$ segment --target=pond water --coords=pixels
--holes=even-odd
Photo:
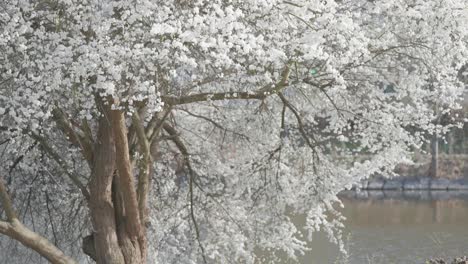
[[[347,257],[340,253],[336,245],[330,243],[324,234],[319,233],[314,235],[313,241],[308,245],[313,249],[305,255],[300,257],[297,262],[287,261],[274,261],[280,263],[294,263],[321,264],[326,263],[371,264],[413,263],[422,264],[429,258],[438,257],[449,259],[457,256],[468,255],[468,192],[453,192],[447,191],[427,192],[366,192],[358,194],[348,193],[341,197],[344,207],[341,211],[346,218],[344,234],[345,240],[345,247],[349,253]],[[305,220],[299,216],[296,220],[299,226]]]

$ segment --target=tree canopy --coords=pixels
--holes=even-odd
[[[396,163],[410,159],[411,151],[420,147],[433,131],[444,132],[451,124],[438,124],[439,117],[459,107],[457,102],[464,90],[468,56],[468,9],[466,0],[398,1],[344,0],[252,0],[248,1],[226,0],[127,0],[113,1],[91,0],[9,0],[0,2],[0,141],[2,153],[0,166],[2,205],[4,220],[0,221],[0,232],[20,241],[52,262],[69,264],[72,256],[79,262],[85,259],[79,242],[63,244],[83,237],[83,253],[100,263],[223,263],[254,262],[256,250],[271,249],[285,252],[291,259],[308,249],[289,216],[296,214],[306,214],[305,232],[324,230],[339,244],[342,219],[333,206],[339,203],[337,192],[373,174],[391,174]],[[50,242],[49,252],[28,245],[26,233],[34,229]],[[64,260],[52,259],[63,254]]]

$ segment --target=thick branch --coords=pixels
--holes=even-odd
[[[166,108],[161,112],[155,114],[148,124],[145,130],[146,136],[148,139],[150,144],[151,144],[161,128],[164,122],[171,112],[172,108],[172,106],[170,106]]]
[[[177,131],[169,124],[165,122],[163,125],[164,130],[171,136],[171,140],[174,142],[181,153],[184,157],[188,157],[189,155],[188,151],[184,144],[178,135]]]
[[[176,105],[187,104],[197,102],[211,101],[224,100],[228,99],[231,100],[239,99],[243,100],[248,99],[252,99],[263,100],[271,94],[275,94],[279,92],[284,88],[288,86],[288,82],[290,71],[289,65],[287,65],[281,74],[281,78],[280,82],[274,85],[268,85],[256,91],[250,92],[232,92],[210,93],[203,93],[197,94],[178,97],[174,96],[161,96],[162,100],[165,104],[172,105]]]
[[[197,102],[212,101],[230,99],[230,100],[235,99],[255,99],[262,100],[267,97],[266,91],[265,93],[249,92],[223,92],[221,93],[203,93],[179,97],[171,96],[162,96],[162,101],[166,104],[172,105],[176,105],[187,104]]]
[[[0,176],[0,195],[2,207],[4,208],[7,216],[8,222],[0,221],[0,233],[8,236],[20,242],[27,247],[32,249],[48,260],[52,263],[63,264],[70,264],[76,262],[66,255],[45,238],[27,228],[18,220],[12,204],[11,199],[7,192],[3,179]]]
[[[91,139],[91,135],[86,135],[90,131],[83,132],[83,135],[79,135],[74,129],[72,124],[61,110],[57,106],[52,112],[56,121],[58,124],[58,126],[62,131],[68,138],[71,143],[77,146],[79,146],[82,153],[89,166],[91,167],[93,162],[93,151]],[[84,124],[85,128],[89,129],[86,122]]]
[[[11,223],[0,222],[0,232],[20,242],[25,246],[35,251],[52,263],[57,264],[72,264],[76,263],[74,260],[64,254],[61,250],[56,247],[45,238],[34,232],[29,229],[23,225],[15,218]]]
[[[6,222],[0,220],[0,232],[1,234],[5,234],[9,228],[9,224]]]
[[[140,215],[140,219],[144,222],[146,222],[147,200],[149,189],[149,180],[151,169],[151,161],[150,144],[146,135],[144,126],[137,112],[135,112],[132,117],[138,140],[138,141],[143,158],[140,162],[139,171],[139,177],[137,193],[138,195],[138,204]]]

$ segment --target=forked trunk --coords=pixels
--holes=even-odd
[[[140,219],[134,178],[129,153],[124,115],[120,110],[110,110],[108,107],[99,123],[98,140],[95,151],[90,189],[90,208],[94,232],[92,236],[85,239],[83,247],[84,251],[99,263],[120,264],[141,264],[146,263],[146,239],[145,230]],[[89,246],[94,243],[94,247]]]

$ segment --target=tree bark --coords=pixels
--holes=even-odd
[[[142,263],[141,256],[141,252],[139,244],[129,233],[127,227],[127,221],[126,212],[124,206],[124,200],[122,191],[121,178],[119,174],[116,174],[114,178],[113,195],[114,202],[115,206],[115,210],[117,227],[117,232],[119,240],[120,246],[122,250],[126,263]]]
[[[96,146],[94,156],[92,178],[90,185],[90,207],[94,231],[93,235],[84,239],[83,250],[100,264],[146,264],[146,234],[140,218],[133,168],[130,158],[127,131],[124,113],[119,110],[111,110],[109,105],[101,104],[103,115],[100,120]],[[89,243],[94,243],[94,251],[89,247]]]
[[[128,141],[124,113],[119,110],[112,110],[111,113],[112,126],[115,139],[116,159],[118,178],[117,190],[118,194],[121,198],[122,204],[121,208],[122,216],[124,221],[122,226],[119,226],[119,238],[121,243],[122,251],[126,260],[131,261],[126,263],[138,264],[139,263],[146,263],[146,234],[140,218],[139,209],[134,176],[132,170],[132,164],[130,159]]]
[[[116,155],[115,150],[115,144],[110,122],[105,113],[109,111],[104,111],[103,115],[100,120],[97,141],[94,158],[92,176],[90,184],[90,192],[91,198],[89,203],[94,232],[94,244],[97,264],[124,264],[125,262],[118,240],[116,227],[114,205],[112,199],[112,183],[115,170]]]

